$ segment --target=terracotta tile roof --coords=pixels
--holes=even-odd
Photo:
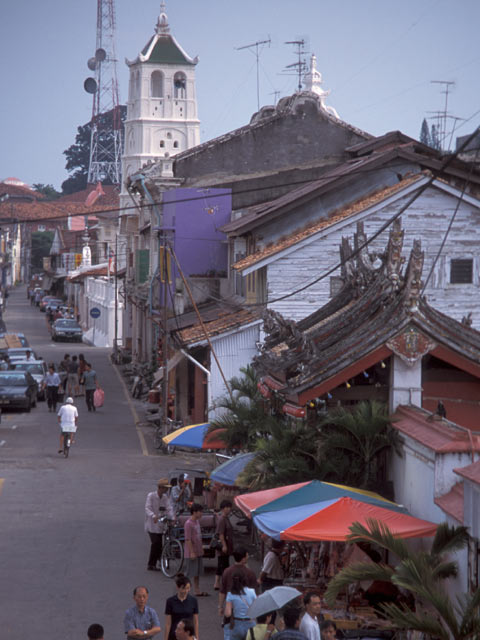
[[[90,213],[100,213],[105,210],[110,210],[111,206],[97,205],[88,208],[84,203],[72,202],[63,202],[59,199],[54,201],[36,200],[28,202],[8,201],[0,203],[0,217],[5,218],[11,218],[15,221],[20,220],[28,220],[63,219],[67,221],[68,216],[72,216],[72,221],[78,219],[82,222],[73,224],[80,227],[84,220],[83,215]],[[94,216],[88,216],[93,220],[98,219]]]
[[[270,256],[280,252],[285,249],[290,247],[332,225],[374,205],[391,196],[424,177],[426,173],[422,172],[405,179],[394,185],[375,192],[352,203],[343,209],[332,212],[328,218],[320,220],[313,224],[309,223],[305,228],[298,230],[283,238],[278,242],[269,246],[264,249],[246,257],[233,265],[233,268],[240,271]]]
[[[459,482],[447,493],[439,497],[434,499],[435,504],[441,508],[446,513],[456,519],[459,523],[463,524],[464,520],[464,489],[463,482]]]
[[[444,420],[435,420],[431,413],[415,407],[399,406],[393,417],[393,426],[399,431],[415,440],[436,453],[469,453],[472,449],[472,444],[475,452],[480,453],[480,436],[473,436],[471,442],[467,431],[456,429],[454,424]]]
[[[480,460],[477,461],[465,467],[454,469],[454,472],[463,477],[475,483],[480,485]]]
[[[215,336],[227,331],[259,319],[259,314],[245,309],[233,313],[231,312],[220,312],[216,319],[209,321],[204,321],[204,325],[207,330],[209,337]],[[198,321],[196,324],[180,330],[176,332],[184,344],[191,344],[206,339],[201,325]]]
[[[37,200],[41,200],[45,199],[45,195],[32,189],[28,185],[24,184],[5,182],[0,182],[0,194],[4,194],[6,193],[13,196],[23,196],[32,197]],[[7,179],[8,181],[13,179]]]
[[[71,282],[78,282],[82,280],[87,277],[98,276],[96,277],[103,276],[108,276],[108,265],[97,265],[70,276],[66,279]]]

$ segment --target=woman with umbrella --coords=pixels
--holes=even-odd
[[[225,617],[230,618],[230,640],[244,640],[249,629],[255,625],[255,621],[248,617],[247,612],[250,606],[256,598],[255,590],[246,586],[246,581],[243,573],[239,572],[233,574],[232,585],[231,590],[227,593],[225,609]]]

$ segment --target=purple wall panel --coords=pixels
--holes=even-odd
[[[173,229],[173,243],[176,255],[186,276],[197,275],[224,275],[227,271],[228,252],[225,234],[217,230],[230,220],[231,208],[231,192],[227,189],[180,189],[164,192],[164,226]]]

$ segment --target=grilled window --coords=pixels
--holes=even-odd
[[[468,284],[473,282],[473,259],[451,259],[450,278],[450,282],[457,284]]]

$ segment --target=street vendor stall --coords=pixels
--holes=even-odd
[[[313,481],[237,496],[235,503],[249,517],[265,539],[286,541],[282,558],[285,575],[284,583],[304,591],[313,590],[322,595],[330,578],[355,558],[355,553],[363,553],[357,545],[346,544],[352,524],[356,522],[367,525],[374,520],[386,525],[395,536],[402,538],[433,536],[437,528],[436,524],[411,516],[403,506],[390,501],[375,493],[318,481]],[[370,606],[366,592],[372,588],[372,584],[362,584],[355,602],[355,610],[346,611],[354,601],[341,603],[339,610],[323,610],[324,616],[335,620],[338,627],[345,630],[363,627],[382,628],[384,623],[377,618],[375,610]]]

